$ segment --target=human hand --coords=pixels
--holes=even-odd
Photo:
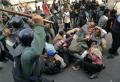
[[[8,36],[11,34],[11,30],[7,28],[5,28],[2,33],[3,35],[3,36],[7,37]]]
[[[36,24],[37,24],[43,25],[44,23],[43,22],[44,20],[42,19],[44,18],[36,14],[35,13],[32,17],[32,21]]]

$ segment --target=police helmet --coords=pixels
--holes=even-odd
[[[9,23],[12,27],[13,28],[17,28],[15,29],[23,27],[24,23],[22,17],[18,16],[16,16],[12,18]]]
[[[29,28],[27,28],[22,30],[21,30],[18,36],[20,41],[23,46],[31,46],[31,43],[33,39],[33,34],[34,36],[33,31],[33,30]]]

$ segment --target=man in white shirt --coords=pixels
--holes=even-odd
[[[67,8],[63,15],[64,21],[64,29],[66,33],[67,31],[70,27],[70,13],[68,9]]]
[[[100,18],[98,24],[98,26],[103,28],[104,30],[106,27],[106,23],[107,25],[108,18],[110,14],[110,10],[108,9],[107,8],[104,12],[104,13]]]

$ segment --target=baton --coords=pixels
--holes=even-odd
[[[0,8],[0,11],[2,11],[14,14],[27,17],[30,18],[32,18],[32,16],[27,14],[24,14],[13,11],[8,10]],[[44,19],[43,18],[44,23],[48,23],[53,24],[54,22]]]

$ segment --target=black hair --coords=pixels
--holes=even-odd
[[[70,34],[66,34],[66,38],[69,38],[70,36]]]
[[[110,13],[111,17],[115,17],[116,13],[117,15],[117,10],[114,9],[110,11]]]
[[[104,13],[102,14],[105,15],[107,14],[111,11],[109,9],[105,9]]]
[[[93,40],[92,39],[92,43],[96,43],[97,45],[97,41]]]
[[[61,31],[59,33],[62,37],[64,33],[64,31]]]
[[[55,63],[56,67],[60,67],[61,63],[59,60],[56,60]]]
[[[93,40],[90,40],[88,44],[87,42],[88,49],[87,47],[88,50],[92,45],[93,43],[97,44],[97,41]]]

